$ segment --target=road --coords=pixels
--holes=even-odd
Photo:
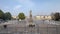
[[[58,22],[52,21],[39,21],[41,20],[32,22],[36,24],[35,27],[29,27],[25,24],[27,24],[27,21],[22,21],[12,20],[7,22],[6,22],[3,24],[4,23],[0,24],[0,34],[60,34],[60,24]],[[6,29],[2,26],[5,24],[7,24],[7,28]]]

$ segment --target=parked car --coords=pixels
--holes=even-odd
[[[2,19],[0,19],[0,23],[3,23],[6,22]]]

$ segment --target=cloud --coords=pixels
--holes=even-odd
[[[30,0],[18,0],[18,2],[22,4],[26,7],[30,7],[28,8],[33,7],[34,7],[35,3]]]
[[[11,7],[6,6],[3,8],[8,9]]]
[[[3,6],[5,7],[1,8],[4,12],[6,12],[10,10],[10,7],[8,6]]]
[[[12,9],[16,10],[22,7],[21,5],[17,5]]]

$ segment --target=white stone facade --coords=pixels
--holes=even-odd
[[[46,20],[50,20],[51,18],[51,16],[35,16],[35,19],[40,20],[44,20],[42,19]]]

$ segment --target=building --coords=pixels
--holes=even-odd
[[[32,19],[35,20],[51,20],[52,19],[50,15],[38,15],[36,16],[32,16]],[[16,16],[11,16],[15,19],[18,19],[18,17]],[[26,18],[28,21],[30,17],[28,16],[26,16]]]
[[[51,16],[47,15],[43,16],[45,15],[40,15],[42,16],[35,16],[35,19],[38,20],[51,20]]]
[[[12,16],[13,19],[18,19],[18,17],[16,16]]]
[[[16,16],[12,16],[12,18],[16,18]]]

